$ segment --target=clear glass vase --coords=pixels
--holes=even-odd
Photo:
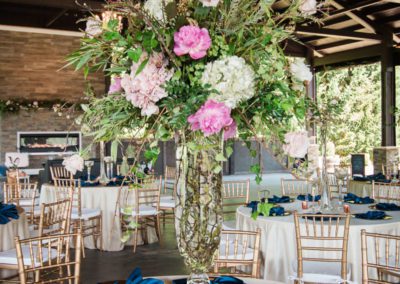
[[[101,185],[105,185],[110,181],[107,176],[106,173],[104,160],[105,154],[105,143],[106,142],[102,141],[100,143],[100,171],[99,182]]]
[[[177,149],[177,178],[178,182],[177,193],[177,206],[175,210],[175,222],[178,246],[180,253],[184,258],[185,262],[191,273],[188,283],[204,284],[210,282],[207,274],[213,263],[215,254],[219,247],[222,218],[222,163],[215,160],[217,154],[221,153],[223,145],[221,138],[210,141],[211,137],[204,141],[196,140],[196,144],[202,145],[201,149],[195,150],[189,149],[188,143],[179,143]]]

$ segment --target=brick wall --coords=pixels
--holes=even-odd
[[[85,86],[85,82],[81,71],[74,72],[73,68],[60,69],[66,64],[65,57],[70,53],[79,47],[79,37],[22,32],[8,31],[0,31],[0,100],[11,99],[40,100],[51,100],[74,101],[78,100],[82,97]],[[96,92],[100,94],[104,92],[104,76],[100,73],[91,78],[91,82]]]
[[[79,37],[11,31],[0,31],[0,100],[17,99],[30,101],[39,100],[57,100],[74,102],[82,99],[84,89],[86,84],[81,71],[75,72],[72,68],[60,69],[66,64],[65,57],[79,46]],[[35,111],[27,111],[23,110],[18,113],[4,113],[0,119],[0,164],[4,163],[4,156],[6,152],[17,151],[17,131],[58,131],[79,130],[79,126],[73,125],[73,118],[60,117],[50,109],[39,109]],[[104,92],[104,76],[100,73],[90,78],[95,91],[100,94]],[[30,168],[39,168],[48,156],[30,156]],[[91,141],[84,137],[83,142],[84,148]]]

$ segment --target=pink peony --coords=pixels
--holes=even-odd
[[[126,98],[128,100],[136,107],[140,108],[142,116],[150,116],[159,112],[159,108],[155,103],[168,95],[162,86],[166,82],[173,76],[173,70],[169,70],[166,68],[167,62],[161,53],[153,53],[150,57],[148,62],[145,67],[137,76],[136,73],[143,59],[137,63],[133,63],[130,74],[125,74],[122,78],[121,85],[125,92]]]
[[[285,153],[291,157],[296,158],[304,158],[308,151],[309,143],[308,133],[305,131],[299,131],[297,132],[291,132],[286,134],[285,137],[285,145],[283,145],[283,149]]]
[[[211,45],[211,39],[207,29],[189,25],[188,26],[184,26],[179,29],[179,32],[174,33],[174,51],[176,55],[181,56],[187,54],[189,54],[191,58],[196,60],[202,58],[207,55],[207,51]]]
[[[121,84],[121,79],[120,77],[116,77],[113,79],[113,83],[110,85],[108,94],[112,94],[121,92],[122,89]]]
[[[230,115],[231,109],[223,103],[219,103],[213,100],[207,100],[205,104],[194,114],[188,117],[188,121],[191,125],[191,129],[194,131],[196,130],[200,130],[207,136],[218,133],[225,127],[229,126],[233,124],[233,120]]]
[[[232,121],[232,123],[224,128],[224,140],[229,140],[227,139],[234,138],[236,135],[237,129],[237,125],[235,121]]]

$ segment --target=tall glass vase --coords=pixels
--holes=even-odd
[[[212,266],[215,254],[219,246],[222,217],[222,163],[215,160],[217,155],[222,151],[222,140],[219,138],[203,149],[198,150],[188,147],[189,143],[181,142],[177,148],[177,178],[178,182],[177,197],[177,204],[175,214],[176,217],[175,222],[178,246],[181,254],[184,257],[185,263],[191,272],[188,282],[190,284],[198,283],[199,284],[209,283],[207,273]],[[195,142],[199,145],[199,140]]]
[[[106,174],[104,159],[105,155],[105,143],[104,141],[100,141],[100,170],[99,183],[102,185],[106,185],[109,181],[109,180]]]
[[[323,154],[323,161],[322,170],[319,177],[319,190],[321,194],[321,199],[320,210],[325,213],[329,213],[329,212],[333,211],[333,208],[330,196],[330,188],[329,179],[327,173],[327,136],[328,126],[326,125],[323,127],[321,127],[321,139],[323,150],[322,148]]]

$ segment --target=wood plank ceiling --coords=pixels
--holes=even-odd
[[[292,42],[288,47],[288,52],[294,55],[314,57],[314,65],[317,66],[334,64],[341,61],[362,60],[378,57],[383,40],[396,47],[400,51],[400,0],[330,0],[328,1],[319,1],[320,10],[315,16],[321,19],[319,24],[307,22],[297,27],[296,32],[302,43],[301,45]],[[69,30],[77,30],[85,28],[83,23],[77,23],[78,20],[88,14],[86,6],[101,12],[103,0],[78,0],[79,6],[72,0],[0,0],[0,24]],[[285,9],[292,0],[277,0],[273,6],[275,10]]]

